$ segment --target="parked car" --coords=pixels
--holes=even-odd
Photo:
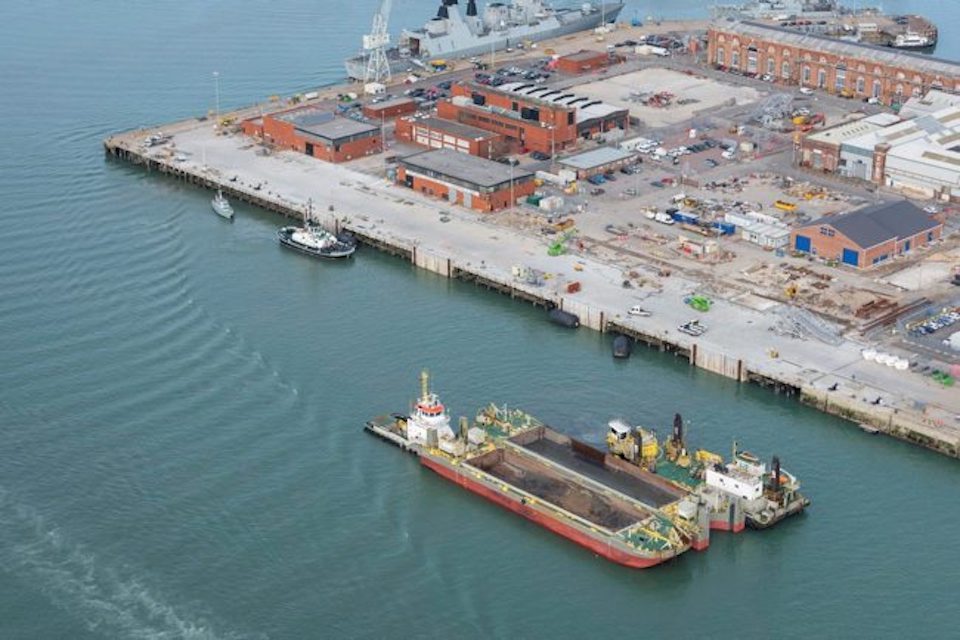
[[[813,89],[806,87],[801,87],[799,90],[800,93],[804,95],[812,95],[814,91]]]
[[[590,183],[594,185],[600,185],[606,182],[605,176],[598,174],[591,176],[586,180]]]
[[[551,159],[551,155],[540,151],[533,151],[530,155],[532,159],[539,161],[543,161]]]

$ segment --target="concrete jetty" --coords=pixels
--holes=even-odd
[[[598,331],[623,333],[650,347],[674,353],[696,367],[740,381],[753,383],[787,394],[826,412],[953,457],[960,457],[960,395],[923,377],[864,362],[860,352],[866,345],[847,337],[836,345],[810,340],[799,342],[770,332],[771,312],[735,299],[716,299],[709,314],[701,315],[682,302],[702,284],[680,274],[662,280],[663,290],[654,296],[624,287],[624,268],[604,259],[589,246],[555,258],[547,255],[548,237],[498,225],[478,214],[392,184],[383,177],[360,171],[348,164],[331,164],[291,151],[268,152],[239,133],[220,132],[211,119],[197,118],[114,135],[103,142],[107,155],[209,189],[222,189],[228,196],[289,217],[300,218],[311,201],[315,219],[336,231],[350,231],[364,244],[399,257],[440,276],[467,281],[544,308],[558,307],[578,315],[582,325]],[[513,274],[519,265],[553,274],[542,286],[531,285]],[[698,318],[710,326],[705,334],[695,338],[677,331],[679,325]],[[160,130],[172,137],[172,145],[144,147],[144,139]],[[638,302],[652,313],[650,317],[630,317],[627,310]],[[260,106],[229,114],[236,120],[258,114]],[[578,281],[580,291],[568,293],[567,284]]]

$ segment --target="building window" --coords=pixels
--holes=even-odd
[[[902,84],[898,84],[896,87],[896,91],[895,92],[897,97],[900,98],[902,97],[904,89]]]
[[[717,50],[717,55],[716,64],[720,66],[725,66],[725,50],[721,48]]]
[[[824,69],[819,69],[817,75],[817,87],[823,89],[826,85],[826,73]]]
[[[882,83],[878,80],[874,80],[873,83],[872,97],[879,99],[882,89]]]
[[[804,65],[802,72],[802,80],[804,84],[809,83],[811,75],[810,67]]]
[[[845,88],[845,69],[837,69],[835,77],[835,90],[839,92]]]
[[[771,76],[775,74],[775,61],[772,57],[767,60],[767,69],[766,73]]]
[[[819,233],[827,237],[835,237],[835,230],[829,227],[825,226],[821,226],[819,229]]]
[[[781,66],[781,76],[785,79],[789,79],[791,71],[790,67],[790,63],[788,61],[784,61]]]
[[[931,231],[927,233],[927,242],[929,243],[933,242],[934,237],[934,233],[935,232]]]
[[[740,58],[739,51],[732,51],[731,62],[731,66],[734,68],[739,69],[740,65]]]
[[[865,79],[862,77],[858,77],[856,84],[856,90],[858,94],[863,94],[865,90]]]

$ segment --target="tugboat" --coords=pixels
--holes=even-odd
[[[315,257],[335,259],[350,257],[356,250],[356,242],[351,238],[339,238],[321,227],[313,223],[312,216],[312,200],[305,211],[304,226],[300,227],[289,226],[281,228],[278,232],[278,239],[282,245],[308,255]]]
[[[220,189],[218,189],[216,194],[211,203],[213,210],[222,218],[232,221],[234,216],[234,211],[229,202]]]

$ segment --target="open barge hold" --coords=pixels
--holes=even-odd
[[[778,516],[773,507],[780,504],[802,508],[809,503],[798,493],[799,483],[787,474],[791,484],[753,494],[756,482],[766,482],[765,476],[737,467],[737,460],[723,468],[715,454],[698,457],[709,459],[712,480],[704,480],[704,464],[691,464],[685,450],[679,456],[675,444],[665,443],[664,451],[654,451],[648,432],[612,423],[606,452],[558,433],[522,411],[501,409],[492,404],[481,411],[472,423],[463,417],[455,430],[437,394],[429,392],[427,375],[423,373],[421,395],[409,415],[396,414],[368,421],[366,430],[419,456],[421,464],[447,479],[610,560],[629,567],[644,568],[659,564],[691,549],[707,549],[711,529],[742,530],[752,514],[768,526],[789,514],[785,508]],[[750,493],[744,498],[716,487],[735,480],[740,493]],[[650,462],[660,458],[661,470],[652,471]],[[776,476],[779,484],[782,472],[777,465]]]

